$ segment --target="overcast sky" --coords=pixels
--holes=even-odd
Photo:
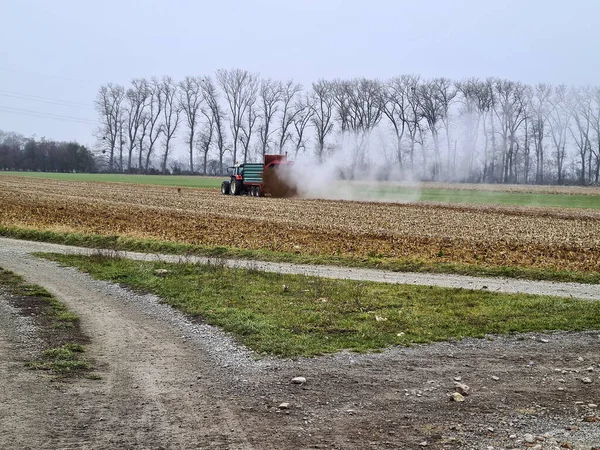
[[[320,78],[387,77],[403,74],[419,74],[425,77],[446,76],[454,79],[494,76],[530,83],[600,84],[600,0],[410,0],[145,0],[16,0],[4,2],[0,21],[0,129],[57,140],[74,140],[92,146],[96,117],[92,103],[100,85],[109,82],[125,84],[133,78],[168,75],[180,80],[183,76],[213,74],[217,68],[241,68],[281,80],[292,79],[307,84]]]

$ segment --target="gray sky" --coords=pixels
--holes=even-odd
[[[100,85],[109,82],[125,84],[133,78],[167,75],[179,79],[187,75],[212,74],[218,68],[241,68],[281,80],[292,78],[306,85],[320,78],[348,78],[361,76],[383,78],[403,74],[419,74],[425,77],[445,76],[455,79],[493,76],[531,83],[600,84],[600,0],[496,0],[275,0],[146,0],[16,0],[4,2],[0,29],[0,129],[59,140],[75,140],[87,145],[95,143],[92,134],[96,117],[92,103]]]

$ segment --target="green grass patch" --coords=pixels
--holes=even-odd
[[[248,259],[275,262],[286,262],[298,264],[327,265],[385,270],[401,272],[442,273],[476,276],[517,278],[522,279],[571,282],[590,284],[600,284],[600,272],[583,272],[510,266],[488,266],[475,263],[471,265],[445,262],[434,262],[417,259],[407,259],[389,258],[379,255],[367,257],[354,257],[323,255],[313,255],[268,251],[270,250],[254,250],[217,246],[204,246],[153,240],[134,239],[117,236],[109,236],[73,233],[62,233],[4,226],[0,225],[0,236],[12,238],[118,251],[132,251],[181,255],[193,255],[219,258]]]
[[[51,295],[47,290],[40,286],[26,283],[22,277],[6,270],[0,269],[0,285],[8,286],[13,294],[17,296],[30,297],[35,297],[43,300],[45,304],[44,315],[50,321],[52,328],[74,328],[79,322],[79,317],[75,314],[69,311],[66,306]]]
[[[491,192],[460,190],[448,190],[426,189],[421,196],[420,201],[432,201],[444,203],[481,204],[506,205],[527,206],[562,208],[577,208],[600,209],[600,196],[571,194],[545,194],[505,192]]]
[[[358,198],[365,197],[382,198],[390,201],[409,202],[431,202],[453,204],[480,204],[526,206],[562,208],[575,208],[600,209],[600,195],[546,193],[516,192],[490,191],[486,190],[446,189],[429,188],[420,186],[415,187],[382,185],[378,186],[366,185],[356,189]]]
[[[189,176],[179,175],[175,176],[165,175],[145,175],[123,174],[100,174],[78,173],[58,173],[36,172],[0,172],[0,177],[2,174],[26,177],[50,179],[64,181],[103,182],[113,182],[150,185],[171,186],[205,188],[215,188],[219,187],[224,178],[220,177],[196,176]]]
[[[417,286],[325,279],[314,277],[268,273],[243,269],[230,269],[215,265],[171,264],[142,262],[102,256],[74,256],[53,254],[45,256],[63,264],[77,267],[97,278],[123,284],[137,290],[154,293],[170,305],[205,322],[222,328],[258,354],[268,354],[290,357],[321,355],[347,349],[360,352],[377,350],[396,345],[406,345],[472,337],[480,338],[491,334],[596,329],[600,328],[600,303],[560,298]],[[168,269],[166,276],[156,276],[155,269]]]
[[[83,358],[84,346],[77,342],[86,339],[79,328],[79,317],[67,309],[65,305],[52,296],[48,291],[39,286],[27,283],[24,278],[10,271],[0,268],[0,286],[12,293],[9,301],[26,315],[32,318],[39,330],[39,336],[46,346],[50,346],[38,359],[25,363],[28,368],[38,370],[47,370],[61,378],[82,374],[88,375],[93,368],[91,363]]]
[[[89,362],[82,359],[82,355],[85,351],[84,347],[78,344],[66,344],[59,347],[51,348],[45,351],[40,359],[26,363],[27,367],[33,370],[49,370],[56,374],[63,376],[83,372],[87,372],[93,368]]]

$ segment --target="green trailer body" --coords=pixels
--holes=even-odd
[[[242,174],[244,184],[260,184],[263,182],[263,178],[264,164],[258,163],[247,163],[243,165]]]

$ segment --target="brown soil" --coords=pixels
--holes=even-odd
[[[363,258],[377,256],[386,261],[411,259],[488,266],[515,266],[589,272],[597,272],[600,265],[600,211],[535,208],[398,204],[222,196],[217,191],[150,186],[128,184],[67,182],[2,176],[0,180],[0,224],[48,230],[123,236],[215,246],[268,250],[311,255],[319,254]]]
[[[597,350],[600,341],[598,332],[516,336],[391,349],[381,354],[362,355],[346,354],[295,361],[243,359],[224,346],[218,332],[196,335],[173,325],[171,320],[143,306],[149,301],[106,283],[94,281],[76,271],[20,253],[0,251],[0,266],[23,275],[30,282],[44,286],[81,317],[81,327],[91,339],[87,352],[98,363],[100,380],[79,379],[68,383],[56,383],[42,374],[24,369],[23,354],[27,345],[36,345],[36,338],[24,343],[17,327],[18,312],[6,313],[7,295],[0,295],[0,391],[0,449],[50,448],[143,449],[211,448],[228,449],[293,449],[316,448],[357,449],[453,449],[530,448],[526,434],[531,433],[542,449],[569,448],[589,450],[600,443],[597,408],[589,405],[600,401],[600,361]],[[448,400],[456,377],[472,389],[463,403]],[[290,382],[294,376],[305,376],[308,382],[299,386]],[[581,382],[589,376],[591,384]],[[278,407],[286,401],[288,409]]]

